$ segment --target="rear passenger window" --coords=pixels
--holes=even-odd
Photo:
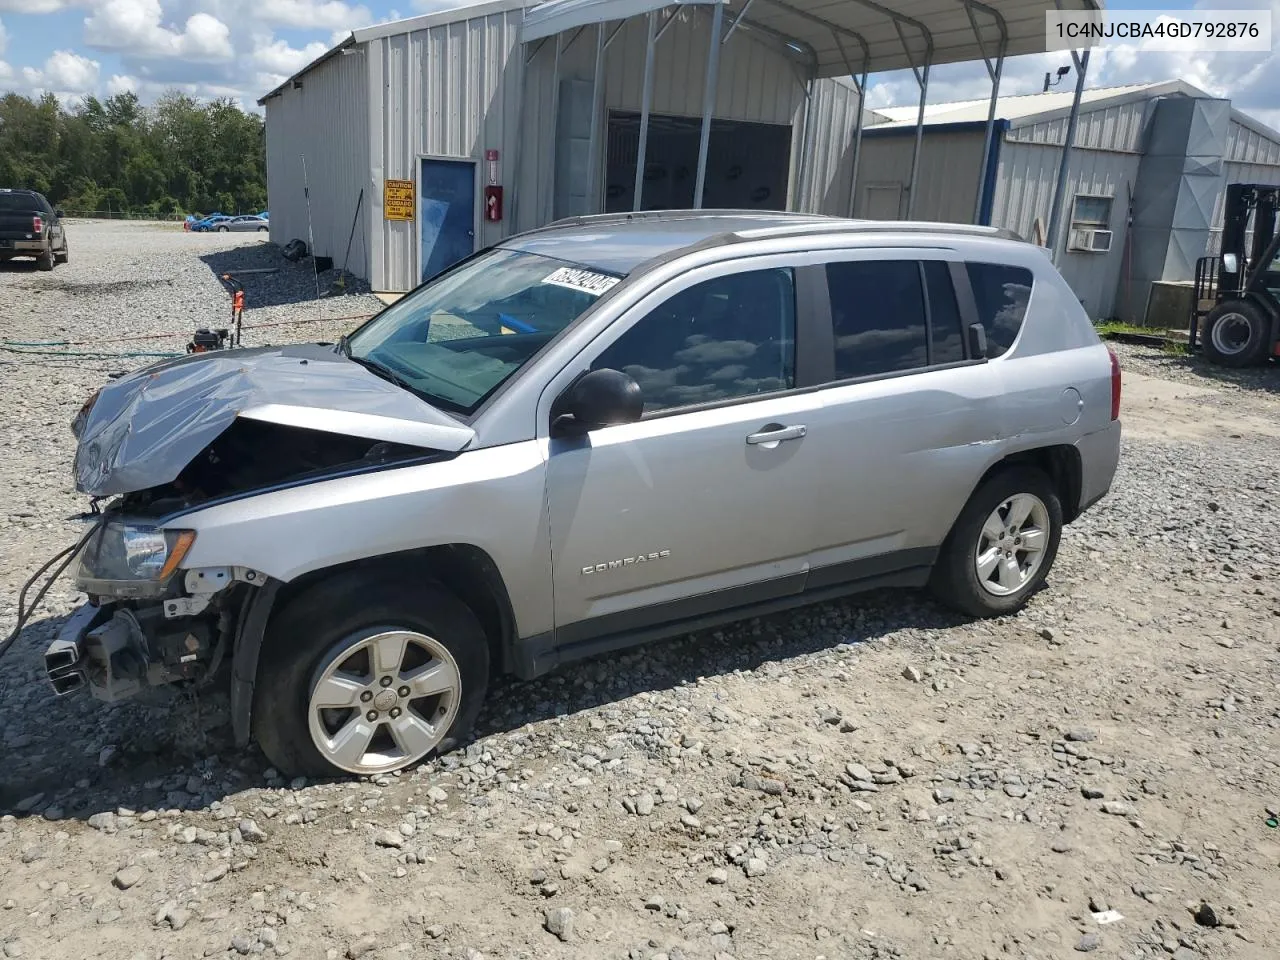
[[[928,302],[931,345],[931,363],[944,364],[963,361],[965,356],[962,334],[962,325],[954,288],[948,263],[940,261],[924,261]]]
[[[1025,268],[1000,264],[969,262],[966,266],[980,321],[984,326],[988,345],[987,354],[989,358],[1000,356],[1010,348],[1022,326],[1033,283],[1033,274]]]
[[[826,270],[835,340],[835,380],[883,374],[922,367],[927,364],[928,352],[924,301],[918,262],[912,260],[828,262]]]

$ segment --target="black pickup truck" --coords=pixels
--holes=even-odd
[[[52,270],[55,263],[66,263],[69,258],[68,244],[60,210],[55,210],[44,196],[36,191],[0,188],[0,262],[19,257],[35,257],[40,270]]]

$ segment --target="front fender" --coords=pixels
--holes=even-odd
[[[509,592],[517,636],[528,636],[552,629],[550,540],[545,508],[545,449],[537,440],[468,452],[446,461],[401,467],[259,494],[184,514],[172,524],[197,531],[183,567],[247,566],[285,583],[318,570],[420,548],[465,543],[485,551],[493,560]]]

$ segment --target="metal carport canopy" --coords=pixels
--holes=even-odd
[[[919,67],[926,58],[933,65],[991,58],[999,40],[1001,19],[1005,30],[1005,56],[1045,52],[1045,12],[1052,10],[1086,10],[1103,6],[1083,0],[972,0],[967,4],[961,0],[727,0],[723,5],[727,23],[761,27],[767,32],[791,39],[810,55],[817,77],[845,76],[864,71],[871,73]],[[670,7],[688,5],[717,5],[714,0],[548,0],[526,10],[521,39],[526,43],[589,24],[626,19]],[[983,37],[975,36],[973,13]]]

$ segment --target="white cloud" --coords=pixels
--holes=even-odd
[[[100,65],[98,61],[92,60],[68,50],[57,50],[49,57],[42,68],[23,67],[21,73],[24,86],[36,93],[51,92],[64,100],[95,92],[98,82]]]
[[[0,21],[0,55],[2,55],[6,52],[8,41],[8,36],[3,21]]]
[[[178,57],[192,61],[214,61],[230,59],[234,55],[228,26],[208,13],[200,12],[189,16],[181,33],[161,23],[163,12],[158,0],[107,0],[84,20],[86,43],[98,49],[118,51],[126,56],[140,57]]]
[[[302,28],[348,31],[371,22],[372,17],[368,9],[360,5],[353,6],[339,0],[261,0],[252,7],[251,15],[260,22]]]
[[[114,74],[109,79],[106,84],[106,92],[109,96],[113,96],[128,92],[137,92],[139,81],[134,77],[126,75]]]
[[[273,75],[290,76],[326,52],[329,48],[324,42],[314,42],[301,49],[292,48],[286,41],[277,39],[272,42],[261,44],[254,48],[250,56],[252,63],[263,71]]]
[[[8,12],[30,14],[44,14],[58,11],[70,5],[64,0],[0,0],[0,12]]]

